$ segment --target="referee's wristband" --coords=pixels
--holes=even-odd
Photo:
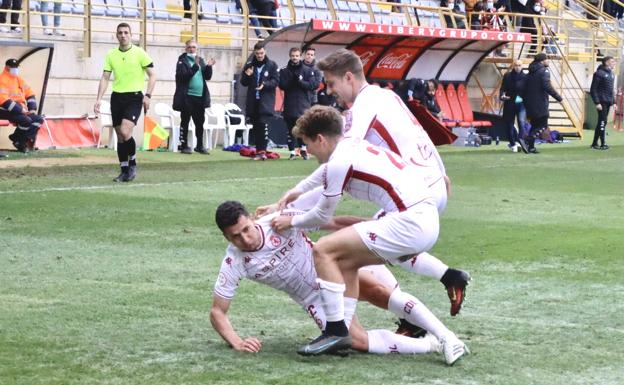
[[[143,95],[151,99],[151,94],[150,93],[146,93]]]

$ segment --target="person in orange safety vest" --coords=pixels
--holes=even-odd
[[[19,152],[26,152],[34,148],[34,144],[38,130],[43,122],[43,118],[36,114],[37,104],[35,96],[32,90],[19,75],[19,62],[15,59],[8,59],[5,64],[5,68],[0,75],[0,119],[6,119],[16,126],[15,132],[8,137]]]

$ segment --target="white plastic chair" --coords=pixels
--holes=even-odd
[[[227,131],[229,124],[225,108],[222,104],[212,103],[210,109],[206,109],[204,128],[205,132],[204,138],[205,138],[207,142],[206,149],[212,149],[216,147],[216,139],[213,140],[214,131],[219,130],[223,130],[224,134],[224,147],[227,147],[226,143],[227,139]]]
[[[174,152],[178,151],[180,132],[180,126],[175,124],[176,118],[176,113],[167,103],[157,103],[154,110],[159,119],[159,123],[161,127],[170,131],[169,144],[169,151]],[[188,137],[189,145],[192,149],[195,145],[195,128],[191,121],[189,124]]]
[[[240,130],[244,132],[242,132],[243,145],[248,145],[249,133],[250,129],[254,126],[250,124],[246,124],[245,120],[245,116],[242,111],[240,107],[234,103],[227,103],[225,106],[226,113],[228,117],[228,126],[227,145],[225,144],[223,145],[227,147],[234,144],[236,131]],[[232,118],[236,118],[240,122],[237,124],[232,124]]]
[[[112,116],[109,102],[105,100],[102,100],[100,106],[100,111],[99,115],[100,121],[100,130],[97,148],[101,148],[101,142],[103,133],[105,128],[109,128],[109,139],[108,148],[112,149],[116,151],[117,149],[117,137],[112,121]]]

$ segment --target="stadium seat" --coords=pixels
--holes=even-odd
[[[80,14],[80,15],[84,14],[85,4],[84,0],[74,0],[71,5],[72,8],[71,11],[74,14]]]
[[[469,101],[466,88],[464,84],[459,84],[457,88],[457,96],[463,115],[463,120],[468,122],[472,122],[472,125],[476,127],[489,127],[493,124],[489,121],[476,121]]]
[[[280,24],[284,27],[290,26],[292,22],[291,17],[290,11],[288,7],[280,7],[277,11],[277,13],[279,18],[277,21],[279,27]]]
[[[450,117],[455,121],[461,126],[466,126],[467,123],[470,127],[470,124],[464,121],[462,112],[461,107],[457,98],[457,94],[455,88],[453,84],[448,84],[446,88],[446,95],[450,109],[451,115]]]
[[[107,16],[115,17],[119,17],[122,16],[122,7],[121,0],[106,0],[107,7],[105,12]]]
[[[305,8],[305,4],[304,0],[292,0],[293,5],[297,8]]]
[[[334,8],[338,11],[342,11],[346,12],[350,11],[350,9],[347,2],[344,0],[333,0],[334,2]]]
[[[214,131],[223,130],[224,140],[224,146],[227,139],[228,119],[226,113],[225,106],[218,103],[212,103],[210,108],[206,110],[204,128],[205,132],[204,137],[207,149],[212,149],[216,147],[216,140],[213,142],[213,137]]]
[[[106,5],[104,1],[105,0],[92,0],[91,4],[91,14],[93,15],[100,16],[104,16],[106,13]]]
[[[226,114],[228,118],[227,143],[226,142],[226,138],[224,138],[224,148],[235,144],[235,137],[236,131],[242,131],[242,145],[248,145],[249,132],[252,127],[253,129],[253,124],[246,124],[245,117],[243,112],[238,105],[231,103],[226,103],[225,108]]]
[[[443,114],[444,118],[444,122],[443,122],[446,127],[454,127],[458,124],[453,120],[450,106],[447,98],[446,93],[442,84],[438,84],[438,86],[435,95],[436,100]]]
[[[216,16],[216,6],[215,1],[209,0],[200,0],[200,6],[203,17],[205,20],[209,20],[216,21],[217,17]],[[236,11],[239,13],[241,12]]]
[[[218,23],[226,24],[230,24],[232,22],[231,18],[229,14],[230,12],[228,7],[228,3],[217,1],[216,4],[216,10],[217,14],[216,18]]]
[[[116,133],[113,126],[110,106],[110,102],[106,100],[101,100],[99,119],[100,117],[100,129],[98,141],[97,148],[101,148],[102,134],[105,128],[109,128],[109,139],[108,148],[112,149],[116,151],[117,147],[117,138]]]
[[[39,11],[40,9],[40,2],[38,1],[30,1],[29,5],[29,9],[32,11]]]
[[[232,24],[236,24],[240,25],[243,24],[243,18],[241,14],[241,11],[237,9],[235,3],[230,3],[228,9],[230,16]]]
[[[328,9],[328,6],[326,1],[324,0],[315,0],[316,8],[319,9]]]
[[[304,4],[306,8],[310,9],[314,9],[316,8],[316,4],[314,0],[304,0]]]

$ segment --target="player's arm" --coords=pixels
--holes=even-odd
[[[94,112],[99,115],[100,109],[101,101],[110,81],[111,72],[109,71],[103,71],[102,76],[100,80],[98,88],[98,92],[96,100],[94,107]]]
[[[332,231],[336,231],[346,227],[348,227],[357,223],[370,220],[370,218],[361,217],[355,216],[336,216],[331,219],[328,223],[321,227],[322,230]]]
[[[259,352],[262,346],[262,342],[258,339],[254,337],[242,338],[238,335],[232,326],[227,315],[231,301],[231,300],[223,298],[215,294],[213,297],[213,302],[210,314],[210,320],[213,327],[226,342],[233,348],[238,351],[241,351],[255,353]]]

